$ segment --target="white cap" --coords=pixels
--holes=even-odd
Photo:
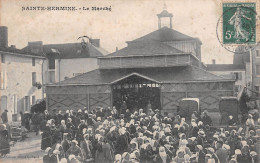
[[[122,157],[120,154],[116,154],[118,155],[115,155],[115,161],[121,161]]]
[[[77,146],[78,142],[76,140],[72,140],[72,143],[75,143]]]
[[[236,149],[235,152],[236,155],[240,155],[241,154],[241,150],[240,149]]]
[[[69,159],[71,162],[71,160],[76,158],[75,155],[69,155]]]

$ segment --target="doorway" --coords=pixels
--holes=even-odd
[[[117,82],[112,85],[113,99],[113,106],[115,106],[119,111],[122,107],[124,102],[125,102],[126,106],[130,111],[131,112],[138,111],[139,109],[143,109],[146,114],[148,108],[150,108],[153,110],[157,109],[161,110],[160,93],[160,84],[154,81],[150,80],[147,79],[137,75],[132,75],[128,77],[121,80]]]

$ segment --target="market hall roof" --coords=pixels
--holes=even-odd
[[[186,53],[173,47],[165,43],[159,42],[160,41],[147,40],[143,40],[145,41],[135,42],[134,42],[130,44],[126,47],[116,52],[110,54],[104,57],[122,56],[148,56],[161,54],[171,54]]]
[[[133,56],[138,55],[136,56],[143,55],[150,56],[154,54],[175,54],[186,53],[168,44],[167,43],[167,42],[176,41],[181,41],[194,40],[200,43],[201,45],[201,41],[197,38],[194,38],[181,33],[177,31],[167,27],[164,27],[157,30],[137,39],[130,41],[127,42],[128,46],[122,49],[108,55],[107,55],[103,57],[124,56]]]
[[[93,85],[112,84],[116,82],[131,76],[136,75],[158,83],[171,83],[200,82],[204,82],[227,81],[234,81],[213,74],[197,67],[191,66],[181,66],[177,67],[173,67],[155,68],[145,68],[119,69],[107,69],[105,70],[97,69],[80,75],[51,85],[57,86],[70,85]]]
[[[191,37],[189,36],[179,32],[173,29],[167,27],[163,27],[159,29],[144,36],[134,40],[132,41],[138,41],[149,40],[153,40],[162,42],[175,41],[192,40],[196,40],[200,42],[201,41],[197,38]]]

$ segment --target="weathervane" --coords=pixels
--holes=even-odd
[[[90,37],[86,36],[82,36],[77,39],[77,40],[81,39],[81,45],[83,49],[86,49],[87,47],[87,43],[84,38],[87,38],[89,43],[90,41]]]
[[[166,3],[164,3],[163,10],[167,10],[167,6]]]

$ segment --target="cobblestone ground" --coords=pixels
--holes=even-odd
[[[29,133],[28,136],[30,138],[26,138],[26,140],[18,142],[13,146],[11,146],[11,148],[10,153],[3,158],[0,158],[0,162],[11,163],[31,163],[31,162],[35,163],[42,162],[42,158],[44,154],[44,151],[41,150],[41,135],[37,135],[36,137],[35,133]]]

